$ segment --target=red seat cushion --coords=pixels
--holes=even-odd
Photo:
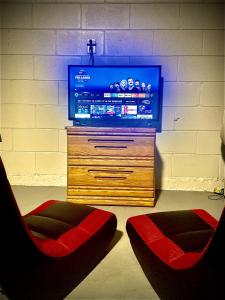
[[[84,205],[78,205],[73,203],[53,200],[49,200],[32,211],[23,217],[31,233],[32,238],[39,249],[46,255],[54,257],[61,257],[69,254],[75,250],[89,239],[107,223],[113,218],[116,218],[112,213]]]
[[[188,211],[154,213],[152,214],[136,216],[128,219],[127,228],[129,233],[129,226],[132,226],[136,233],[144,242],[152,252],[156,255],[165,263],[174,268],[187,268],[192,266],[198,260],[208,244],[208,243],[214,232],[217,222],[213,217],[203,210],[186,210]]]

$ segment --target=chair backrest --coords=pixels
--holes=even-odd
[[[16,202],[13,192],[9,183],[3,163],[0,156],[0,237],[1,241],[0,252],[0,264],[6,263],[7,259],[15,259],[24,257],[28,258],[39,252],[32,240],[29,233],[29,229],[28,229],[23,221],[22,217]]]
[[[223,262],[224,264],[225,262],[225,207],[224,207],[216,229],[208,246],[206,251],[205,255],[204,255],[206,259],[212,261],[212,262],[214,265],[217,261],[221,266]]]

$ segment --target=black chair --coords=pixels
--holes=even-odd
[[[220,300],[225,299],[225,288],[224,284],[225,272],[225,208],[223,211],[219,222],[204,210],[198,209],[193,210],[162,212],[136,216],[129,218],[127,222],[127,230],[133,250],[145,274],[153,288],[161,299],[170,300],[209,300],[216,299]]]
[[[9,299],[16,300],[60,300],[65,298],[87,275],[100,261],[108,252],[116,230],[117,222],[115,215],[110,212],[84,205],[75,204],[70,202],[51,200],[47,201],[29,213],[22,217],[19,210],[9,183],[1,158],[0,159],[0,233],[1,237],[0,256],[0,286],[4,291]]]

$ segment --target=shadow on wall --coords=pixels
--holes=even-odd
[[[221,151],[222,157],[225,163],[225,144],[221,144]]]
[[[221,146],[221,151],[222,157],[225,163],[225,114],[224,112],[223,121],[223,122],[220,134],[221,140],[222,141]]]
[[[156,202],[159,197],[161,192],[162,185],[163,167],[163,162],[158,149],[156,146],[155,151],[155,176],[156,194]]]

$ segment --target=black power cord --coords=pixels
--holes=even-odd
[[[89,55],[90,55],[89,60],[89,65],[93,66],[94,64],[94,56],[96,49],[96,44],[94,39],[90,39],[89,41],[88,39],[87,47]]]
[[[208,199],[213,200],[219,200],[224,198],[225,197],[224,194],[224,189],[221,189],[221,192],[217,193],[218,192],[215,192],[208,196]]]

